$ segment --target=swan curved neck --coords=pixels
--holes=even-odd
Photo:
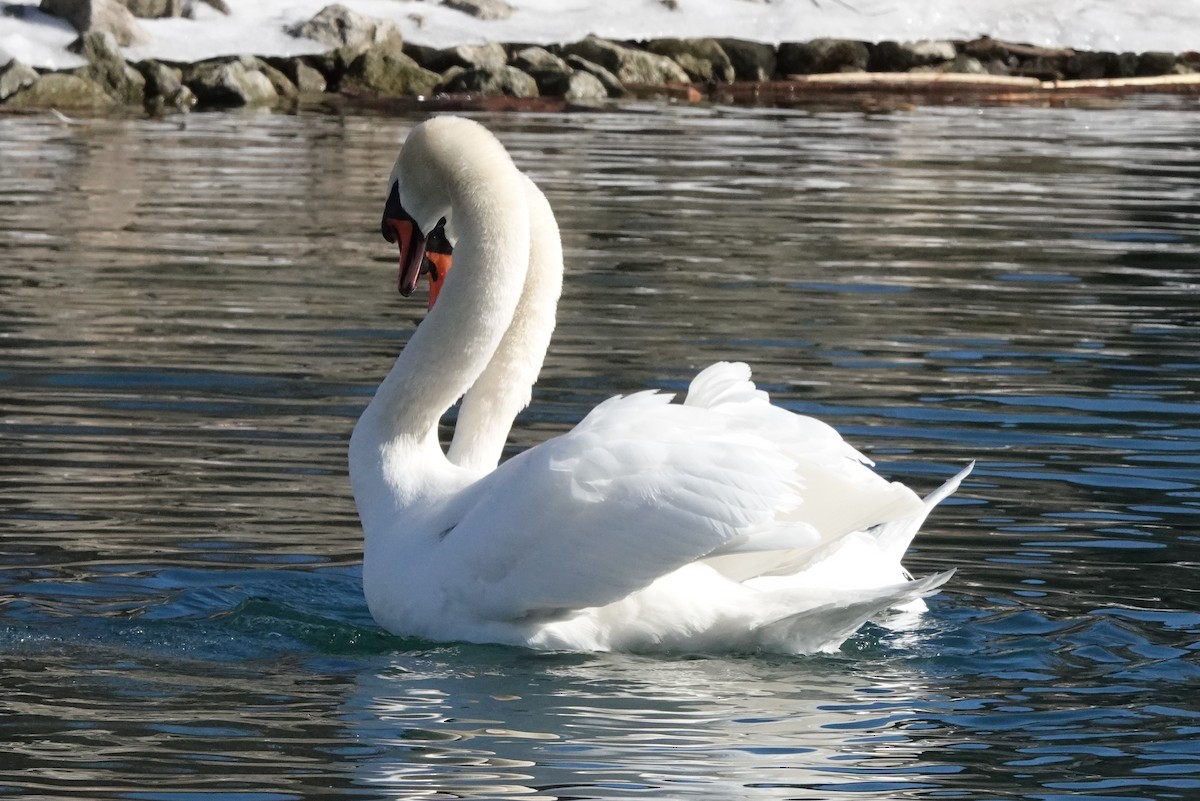
[[[456,170],[445,177],[454,227],[458,240],[454,255],[455,267],[447,276],[437,303],[417,328],[379,388],[371,405],[386,427],[385,437],[422,442],[434,437],[439,419],[474,383],[485,370],[512,319],[522,289],[529,260],[530,222],[526,207],[524,179],[512,163],[463,159],[451,165]]]
[[[553,212],[545,196],[528,177],[523,176],[531,233],[528,270],[514,316],[488,365],[463,398],[448,456],[452,463],[471,470],[490,471],[498,464],[515,417],[530,401],[533,387],[542,366],[555,325],[556,309],[562,286],[563,262],[561,239]]]

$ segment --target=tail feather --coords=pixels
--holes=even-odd
[[[755,629],[755,639],[763,648],[801,654],[834,651],[867,621],[890,607],[906,604],[932,594],[953,575],[954,570],[949,570],[913,581],[882,588],[846,592],[838,599],[766,622]]]
[[[871,531],[881,551],[887,559],[899,562],[930,513],[939,503],[958,489],[961,483],[972,471],[975,465],[973,460],[962,470],[924,498],[921,510],[910,516],[874,527]]]

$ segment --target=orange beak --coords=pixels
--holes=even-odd
[[[395,241],[399,247],[399,260],[398,289],[401,295],[407,297],[415,291],[425,257],[425,238],[411,219],[402,219],[387,217],[384,222],[395,232]]]
[[[427,262],[431,265],[429,271],[429,281],[430,285],[428,303],[428,308],[432,309],[440,293],[443,283],[452,263],[452,255],[447,253],[428,251],[425,255]]]
[[[399,183],[392,185],[381,222],[381,232],[385,240],[397,244],[399,249],[398,289],[401,295],[407,297],[414,292],[422,274],[429,273],[430,289],[428,308],[432,308],[441,290],[444,279],[451,265],[451,255],[453,248],[447,237],[445,229],[447,221],[444,217],[425,235],[414,219],[402,206],[399,199]]]

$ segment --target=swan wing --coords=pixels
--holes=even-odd
[[[575,610],[612,603],[685,565],[701,560],[732,581],[803,570],[847,535],[872,525],[905,518],[922,508],[918,497],[901,484],[887,482],[861,463],[863,458],[830,427],[770,405],[766,395],[752,386],[746,365],[719,363],[699,374],[684,404],[672,404],[670,395],[648,392],[613,398],[599,405],[570,433],[523,452],[463,492],[455,501],[457,522],[438,547],[454,575],[472,577],[457,593],[475,614],[499,620],[554,619]]]
[[[471,577],[457,592],[474,614],[497,620],[552,619],[577,609],[603,605],[620,599],[684,565],[713,553],[754,550],[754,538],[761,535],[769,548],[777,550],[809,549],[819,544],[819,532],[800,520],[791,523],[777,519],[803,503],[794,461],[768,440],[731,430],[721,415],[669,402],[672,396],[648,392],[612,398],[599,405],[571,432],[521,453],[461,493],[455,504],[458,522],[442,539],[438,551],[453,575]]]

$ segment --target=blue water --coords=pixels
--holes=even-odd
[[[98,121],[69,126],[47,117],[0,117],[0,795],[28,798],[228,799],[371,798],[1188,799],[1200,796],[1200,570],[1200,282],[1200,164],[1194,102],[1113,109],[924,109],[886,114],[648,107],[608,114],[486,116],[558,210],[569,266],[558,331],[532,405],[517,423],[510,453],[564,430],[607,395],[649,386],[680,390],[698,367],[718,358],[746,359],[780,404],[830,421],[892,477],[927,492],[972,458],[978,469],[926,526],[907,562],[915,574],[959,568],[919,623],[900,631],[869,625],[838,653],[824,657],[552,654],[394,638],[373,625],[361,596],[360,536],[345,474],[345,443],[354,421],[424,305],[394,296],[394,254],[377,235],[383,182],[409,119],[204,115],[178,121]]]

